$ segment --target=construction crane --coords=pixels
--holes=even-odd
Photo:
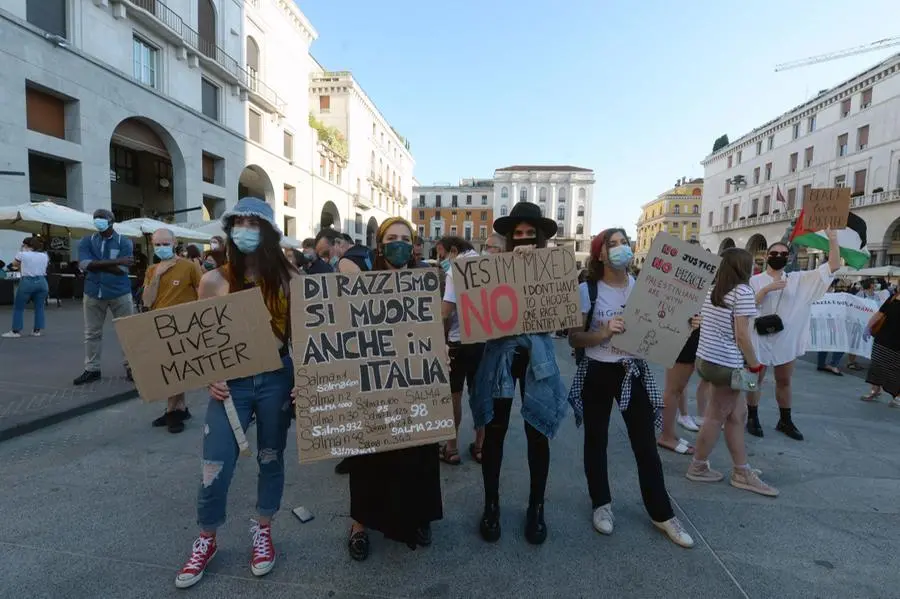
[[[778,72],[829,61],[851,56],[885,49],[896,46],[900,46],[900,37],[895,37],[884,39],[868,44],[797,60],[776,65],[774,70]]]

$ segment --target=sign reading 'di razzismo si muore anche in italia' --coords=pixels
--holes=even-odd
[[[440,278],[435,269],[407,269],[395,271],[376,271],[348,274],[307,275],[293,280],[291,290],[291,311],[299,461],[304,463],[423,445],[454,438],[455,432],[440,296]]]
[[[117,319],[114,324],[121,345],[131,368],[137,389],[145,400],[160,400],[213,383],[279,369],[283,366],[278,350],[278,342],[270,326],[271,317],[265,305],[259,287],[247,290]]]
[[[462,343],[474,343],[512,335],[551,332],[581,326],[582,318],[575,255],[570,247],[552,247],[519,253],[513,252],[457,260],[452,263],[452,274]]]
[[[712,284],[721,260],[719,256],[706,251],[699,245],[686,242],[666,233],[659,233],[655,238],[623,312],[626,329],[624,333],[614,336],[611,341],[612,347],[666,367],[672,367],[692,331],[690,319],[699,313]]]

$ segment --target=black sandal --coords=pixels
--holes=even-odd
[[[439,451],[439,457],[440,461],[453,466],[457,466],[461,464],[461,460],[458,449],[449,449],[447,445],[445,444],[440,446]]]
[[[368,533],[364,530],[354,532],[351,528],[351,534],[348,543],[348,548],[351,558],[357,561],[365,561],[369,555],[370,543]]]

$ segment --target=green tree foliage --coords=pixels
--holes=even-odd
[[[713,146],[712,153],[714,153],[730,144],[727,134],[723,134],[723,135],[716,139]]]
[[[309,126],[317,131],[318,140],[327,146],[338,155],[345,160],[349,160],[349,151],[347,141],[343,134],[337,128],[327,126],[310,114],[309,117]]]

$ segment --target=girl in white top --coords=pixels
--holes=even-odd
[[[48,255],[40,250],[42,246],[40,240],[33,238],[28,238],[23,241],[22,249],[15,257],[14,264],[21,274],[16,291],[14,302],[12,325],[12,330],[1,336],[5,338],[21,338],[24,325],[24,310],[29,301],[33,302],[35,313],[32,336],[40,336],[45,326],[45,305],[49,292],[46,274],[49,261]]]
[[[731,384],[734,371],[746,367],[752,373],[758,373],[762,368],[757,359],[750,340],[750,321],[757,313],[754,293],[747,283],[752,272],[753,258],[748,251],[737,248],[724,250],[714,286],[707,296],[701,313],[700,336],[697,352],[697,371],[701,378],[713,386],[712,398],[708,404],[701,429],[698,435],[695,455],[686,474],[687,479],[699,482],[716,482],[723,479],[723,474],[710,468],[708,458],[718,440],[719,432],[724,426],[726,443],[733,462],[730,484],[735,487],[774,497],[778,495],[778,491],[760,480],[757,472],[748,466],[743,430],[746,412],[738,390],[733,390]]]
[[[780,419],[775,429],[796,440],[803,440],[803,435],[792,422],[791,409],[791,381],[795,360],[806,352],[811,304],[824,296],[841,264],[840,251],[836,232],[827,230],[830,245],[828,262],[813,271],[796,272],[789,275],[784,272],[789,254],[789,247],[780,241],[769,247],[766,271],[752,277],[749,283],[756,295],[759,317],[774,314],[779,316],[784,327],[783,331],[761,336],[751,322],[751,338],[756,354],[763,365],[758,380],[761,387],[768,367],[774,367],[776,387],[776,397],[780,410]],[[760,400],[760,392],[747,392],[748,413],[747,432],[761,438],[763,434],[757,411]]]
[[[569,395],[578,423],[584,422],[584,465],[593,512],[594,529],[603,534],[612,534],[614,525],[607,455],[608,436],[614,403],[622,415],[636,461],[641,492],[645,507],[655,527],[664,532],[673,543],[686,548],[693,547],[694,541],[675,516],[665,484],[663,469],[656,446],[655,431],[657,420],[661,421],[662,399],[652,374],[645,361],[613,346],[614,337],[625,331],[626,323],[622,315],[635,282],[628,272],[634,255],[624,229],[613,228],[604,230],[592,240],[587,280],[579,286],[585,325],[569,329],[569,343],[573,348],[585,350],[585,357],[580,362]],[[595,301],[591,302],[591,286],[596,290]]]

